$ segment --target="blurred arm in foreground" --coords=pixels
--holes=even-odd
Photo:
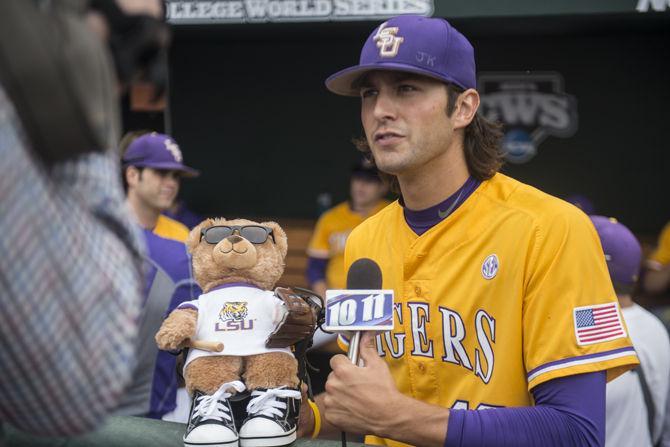
[[[119,177],[118,155],[114,151],[118,138],[119,118],[116,75],[105,41],[94,34],[90,12],[84,1],[66,0],[48,2],[9,0],[1,2],[0,28],[17,33],[11,41],[3,38],[0,47],[0,241],[3,255],[0,260],[0,338],[3,342],[0,348],[0,423],[10,424],[24,431],[42,435],[74,435],[96,428],[119,401],[130,378],[135,361],[135,345],[141,301],[140,236],[127,211]],[[105,31],[113,43],[113,25]],[[50,88],[53,81],[59,83],[59,89]],[[43,73],[58,73],[58,79]]]

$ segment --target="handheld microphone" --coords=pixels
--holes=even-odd
[[[348,357],[353,364],[358,364],[359,360],[361,331],[393,330],[393,290],[382,290],[382,274],[379,265],[373,260],[366,258],[360,258],[352,264],[347,275],[347,290],[326,290],[326,330],[336,332],[354,331],[349,344]]]
[[[361,258],[354,262],[347,273],[347,290],[366,289],[381,289],[382,285],[382,274],[379,265],[373,260],[366,258]],[[352,336],[350,342],[347,356],[352,363],[356,365],[359,363],[360,351],[360,345],[361,331],[355,331]]]

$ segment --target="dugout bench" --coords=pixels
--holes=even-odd
[[[278,221],[284,230],[288,239],[288,250],[286,258],[284,274],[276,284],[288,287],[294,286],[301,287],[308,287],[305,274],[308,261],[308,257],[306,252],[315,226],[315,221],[311,220],[293,219],[283,219]]]

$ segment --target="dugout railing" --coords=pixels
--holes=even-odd
[[[17,431],[7,426],[3,426],[4,436],[0,436],[0,445],[7,447],[184,447],[182,438],[185,430],[185,424],[136,417],[120,416],[110,417],[99,430],[90,434],[72,438],[46,438],[34,436]],[[341,445],[340,440],[322,440],[298,439],[292,446],[336,447]],[[362,444],[348,442],[348,446],[361,446]]]

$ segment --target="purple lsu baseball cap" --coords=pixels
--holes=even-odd
[[[374,70],[402,71],[423,75],[449,83],[453,83],[465,89],[476,88],[476,71],[473,47],[467,39],[444,19],[410,15],[402,15],[390,19],[380,25],[370,34],[361,51],[359,65],[347,68],[332,75],[326,80],[326,87],[334,93],[346,96],[358,96],[359,92],[355,85],[356,81],[365,73]]]
[[[124,166],[128,166],[147,167],[156,169],[181,171],[185,177],[195,177],[199,175],[199,171],[184,165],[181,150],[175,141],[168,135],[152,132],[141,136],[132,141],[123,156],[122,162]]]
[[[602,216],[590,216],[601,241],[611,279],[614,282],[625,284],[634,284],[638,277],[642,255],[642,251],[639,243],[636,238],[628,228],[613,218],[609,218]]]

